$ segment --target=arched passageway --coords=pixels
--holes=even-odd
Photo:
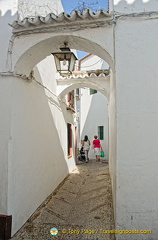
[[[68,24],[63,30],[63,25],[59,24],[48,26],[42,30],[43,26],[42,27],[31,29],[23,27],[23,30],[16,28],[14,32],[13,44],[11,48],[9,61],[10,65],[10,70],[16,78],[16,76],[24,78],[29,76],[31,71],[35,68],[35,74],[34,79],[38,78],[40,83],[44,90],[42,93],[42,98],[40,98],[41,94],[40,90],[36,90],[35,81],[30,81],[27,85],[29,91],[21,97],[24,97],[26,102],[31,91],[31,98],[29,98],[29,108],[27,104],[28,112],[36,110],[37,106],[33,109],[31,105],[32,100],[36,102],[37,98],[40,104],[42,99],[45,104],[40,114],[38,110],[37,120],[34,122],[30,113],[29,124],[32,123],[34,127],[31,127],[34,129],[33,134],[37,130],[37,136],[36,134],[34,143],[39,143],[39,150],[42,151],[42,147],[44,147],[45,152],[50,160],[46,163],[52,167],[51,162],[51,155],[49,155],[49,149],[52,155],[51,140],[48,145],[43,143],[47,141],[47,135],[42,127],[39,132],[36,127],[36,122],[40,121],[41,116],[46,125],[45,109],[47,108],[48,110],[49,119],[47,127],[49,134],[52,132],[52,137],[55,131],[61,149],[56,148],[54,163],[57,169],[54,175],[46,176],[46,180],[50,179],[48,189],[45,189],[45,184],[42,185],[42,190],[37,202],[33,198],[33,193],[31,201],[36,204],[34,204],[26,215],[26,219],[30,213],[36,209],[38,205],[50,191],[51,187],[50,183],[59,184],[63,174],[63,178],[67,175],[69,171],[73,169],[74,165],[74,156],[67,157],[66,147],[67,143],[67,134],[66,136],[67,123],[73,125],[73,117],[65,111],[64,105],[61,100],[67,92],[77,87],[86,87],[85,82],[77,85],[70,86],[58,96],[53,92],[57,85],[55,75],[54,65],[49,65],[50,69],[47,73],[46,69],[48,66],[47,61],[53,59],[50,53],[57,51],[62,45],[66,41],[71,49],[76,49],[92,53],[107,61],[112,70],[114,70],[113,55],[113,46],[112,42],[113,36],[113,25],[107,25],[101,26],[99,21],[94,36],[93,31],[95,26],[90,25],[88,26],[86,21],[81,28],[76,25],[76,29],[72,32],[72,25]],[[87,86],[95,88],[103,94],[103,95],[108,96],[109,102],[111,102],[110,83],[111,82],[107,81],[108,88],[103,88],[96,83],[91,83],[87,80]],[[14,232],[18,228],[20,224],[25,222],[24,217],[19,225],[19,223],[15,223],[14,228]],[[18,87],[24,91],[27,91],[24,86],[24,82],[19,83]],[[58,160],[61,156],[63,160],[66,158],[64,167]],[[39,155],[38,166],[42,168],[42,159]],[[32,175],[38,178],[38,172],[34,175],[35,169],[31,169]],[[106,33],[108,37],[103,40],[102,35],[104,29],[104,34]],[[32,142],[29,142],[29,137],[27,140],[28,146],[32,150],[31,146]],[[28,191],[33,192],[33,188],[28,185]],[[21,210],[27,211],[22,204],[21,204]],[[115,112],[114,111],[108,115],[114,117]],[[39,142],[38,139],[41,135],[40,132],[42,132],[42,138]],[[56,176],[60,168],[61,170],[60,175]],[[62,150],[62,156],[57,152]],[[51,74],[51,79],[53,84],[52,85],[49,78]],[[52,181],[52,176],[57,179]],[[51,117],[53,121],[53,128],[51,122]],[[42,65],[42,61],[45,61],[44,65]],[[37,180],[35,185],[39,185]],[[87,27],[83,27],[85,23]],[[53,75],[50,71],[54,71]],[[28,136],[22,135],[24,138]],[[30,154],[32,157],[32,153],[30,150]],[[46,175],[46,171],[42,174]],[[49,133],[49,126],[51,130]],[[47,89],[45,86],[47,83]],[[113,98],[114,96],[114,90],[113,92]],[[26,157],[26,163],[27,161],[27,155]],[[22,103],[17,102],[22,105]]]

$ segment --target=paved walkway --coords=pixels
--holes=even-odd
[[[80,240],[85,240],[89,239],[94,240],[113,240],[114,238],[113,234],[107,234],[105,230],[114,229],[113,216],[111,185],[109,176],[108,165],[107,163],[100,163],[90,159],[90,162],[78,165],[76,169],[72,172],[66,180],[58,189],[33,215],[24,226],[12,239],[13,240],[25,239],[40,240]],[[54,227],[58,228],[58,233],[55,237],[50,234],[50,229]]]

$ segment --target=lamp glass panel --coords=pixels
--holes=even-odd
[[[61,71],[61,64],[59,59],[55,54],[54,57],[57,71]]]
[[[61,66],[61,71],[68,71],[69,61],[65,59],[65,60],[60,62]]]
[[[74,54],[72,52],[71,57],[69,64],[69,70],[71,73],[74,69],[76,58]]]
[[[76,57],[73,52],[67,51],[63,51],[59,52],[53,53],[56,65],[57,71],[61,72],[65,71],[63,72],[69,71],[67,72],[72,72],[74,70],[75,62],[77,58]]]

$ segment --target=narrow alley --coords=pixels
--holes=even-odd
[[[88,239],[95,240],[113,240],[114,238],[113,234],[106,233],[106,230],[114,229],[112,199],[111,184],[109,175],[108,164],[104,162],[100,163],[90,159],[90,162],[77,165],[76,169],[75,169],[58,188],[37,210],[27,222],[12,239],[13,240],[25,239],[40,240],[50,239],[48,240],[64,239],[62,240],[71,239],[76,240],[80,239],[84,240]],[[50,228],[58,228],[58,235],[50,235]]]

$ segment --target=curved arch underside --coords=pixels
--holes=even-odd
[[[53,52],[59,51],[59,49],[63,44],[66,41],[71,49],[75,49],[88,52],[98,56],[104,60],[108,63],[112,70],[114,69],[113,58],[113,43],[112,39],[113,33],[112,35],[113,30],[111,25],[102,29],[103,28],[89,29],[85,29],[80,31],[74,32],[76,33],[70,31],[62,33],[37,33],[27,35],[23,35],[19,37],[15,37],[12,52],[12,71],[16,74],[24,75],[28,76],[33,68],[37,64]]]
[[[88,83],[84,84],[86,83],[80,83],[76,84],[73,84],[65,88],[58,96],[60,99],[63,99],[67,93],[68,93],[75,89],[80,88],[92,88],[97,90],[103,94],[104,96],[108,97],[109,95],[108,96],[107,91],[97,86],[97,84],[92,84]]]

